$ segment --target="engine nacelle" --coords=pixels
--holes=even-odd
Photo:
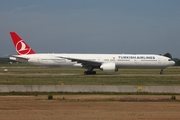
[[[118,69],[115,64],[116,63],[103,63],[100,67],[101,70],[108,72],[114,72],[118,71]]]

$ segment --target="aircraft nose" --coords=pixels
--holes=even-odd
[[[172,66],[175,65],[175,61],[171,61]]]

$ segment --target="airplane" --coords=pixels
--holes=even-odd
[[[15,32],[10,32],[11,37],[18,55],[10,55],[9,59],[24,63],[28,63],[36,65],[49,66],[71,67],[75,67],[84,68],[88,70],[83,73],[86,75],[91,75],[96,74],[96,70],[95,72],[94,69],[98,69],[102,70],[106,72],[115,72],[122,68],[127,68],[132,69],[130,68],[143,69],[160,69],[160,74],[163,74],[163,70],[168,67],[172,66],[176,63],[173,60],[167,57],[159,55],[153,54],[69,54],[63,53],[59,54],[51,53],[53,54],[45,53],[36,53],[19,35]]]

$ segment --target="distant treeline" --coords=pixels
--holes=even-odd
[[[173,58],[171,59],[175,61],[175,66],[180,66],[180,59],[178,58]]]
[[[10,60],[9,58],[0,58],[0,64],[8,64],[17,63],[17,61]],[[18,61],[18,63],[19,63],[19,62]]]

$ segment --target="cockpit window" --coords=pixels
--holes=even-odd
[[[168,59],[168,61],[172,61],[172,59]]]

